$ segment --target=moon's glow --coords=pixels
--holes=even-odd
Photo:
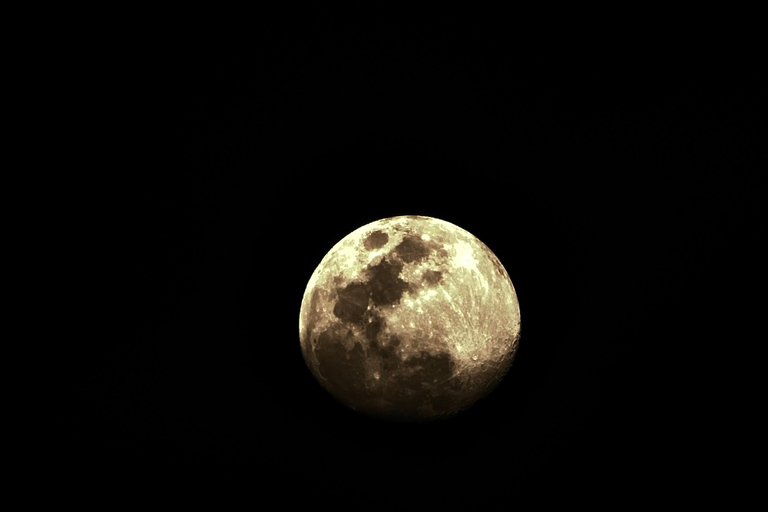
[[[520,312],[516,293],[507,272],[490,249],[468,232],[450,223],[430,217],[404,216],[379,220],[353,231],[331,249],[312,274],[303,297],[299,323],[302,352],[309,368],[324,387],[343,403],[363,413],[384,418],[410,420],[429,419],[452,414],[471,405],[494,387],[508,370],[517,347],[520,331]]]

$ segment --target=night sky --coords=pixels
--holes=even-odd
[[[426,32],[414,25],[358,27],[331,22],[284,30],[265,23],[215,42],[170,36],[150,45],[125,45],[109,55],[122,71],[103,104],[116,144],[104,163],[118,184],[103,195],[115,208],[106,230],[114,263],[103,279],[113,293],[105,336],[72,401],[79,435],[72,454],[75,478],[115,500],[159,493],[189,498],[208,492],[246,503],[320,504],[334,508],[431,510],[516,505],[526,499],[627,504],[683,488],[682,468],[701,457],[684,419],[703,399],[687,374],[697,363],[677,357],[710,334],[698,321],[713,305],[707,270],[718,266],[719,247],[741,236],[725,218],[745,216],[733,197],[751,162],[738,157],[757,137],[744,127],[755,121],[738,62],[720,58],[727,83],[713,81],[712,47],[699,57],[687,47],[654,51],[639,43],[594,41],[576,46],[571,41],[517,36],[503,29],[469,32],[445,25]],[[334,401],[313,378],[302,359],[298,335],[298,313],[306,282],[325,253],[346,234],[368,222],[405,213],[443,218],[474,234],[495,252],[512,278],[521,306],[522,338],[511,372],[491,395],[453,420],[415,425],[385,423],[364,418]]]

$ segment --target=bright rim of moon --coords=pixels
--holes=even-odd
[[[302,352],[309,369],[325,389],[341,402],[363,414],[389,420],[418,421],[447,417],[469,407],[492,390],[507,373],[516,352],[520,335],[520,310],[516,293],[509,276],[499,260],[488,247],[470,233],[446,221],[424,216],[400,216],[376,221],[359,228],[342,239],[326,255],[312,274],[303,297],[299,321],[299,329]]]

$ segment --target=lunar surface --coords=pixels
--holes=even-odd
[[[344,404],[365,415],[396,421],[422,421],[448,417],[468,408],[495,387],[508,371],[518,346],[520,334],[520,310],[517,296],[507,271],[489,248],[470,233],[446,221],[424,216],[401,216],[381,220],[365,225],[346,236],[329,251],[311,276],[302,300],[299,323],[300,339],[303,356],[310,370],[323,387]]]

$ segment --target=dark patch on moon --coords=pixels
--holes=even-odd
[[[383,330],[385,323],[384,319],[377,314],[374,313],[369,316],[365,326],[365,337],[373,347],[379,344],[377,338],[379,333]]]
[[[362,283],[353,282],[343,288],[337,289],[338,295],[338,300],[335,305],[333,312],[336,317],[343,321],[350,322],[359,322],[363,317],[368,306],[368,291],[366,285]]]
[[[452,397],[445,395],[440,395],[432,398],[431,401],[433,409],[436,413],[444,413],[452,409],[454,401]]]
[[[368,311],[365,320],[372,319],[365,331],[365,337],[369,339],[376,338],[378,342],[369,344],[367,349],[362,346],[362,340],[356,340],[353,332],[342,324],[337,324],[320,333],[316,350],[318,374],[327,382],[326,388],[341,401],[364,413],[393,420],[429,419],[435,414],[449,413],[456,405],[456,389],[451,386],[455,363],[450,354],[445,352],[433,354],[425,350],[403,361],[398,348],[402,343],[396,335],[392,335],[386,343],[381,334],[385,320],[376,313]],[[379,378],[375,379],[372,372],[371,362],[379,373]]]
[[[455,364],[450,354],[446,353],[431,354],[423,350],[416,356],[403,360],[395,353],[396,344],[392,341],[390,344],[377,350],[381,360],[381,368],[384,373],[383,378],[396,384],[392,389],[396,393],[398,405],[406,405],[401,402],[410,398],[421,403],[425,397],[421,391],[434,390],[434,386],[447,381],[453,374]]]
[[[401,363],[400,358],[396,352],[396,348],[392,344],[378,347],[377,352],[380,359],[381,369],[384,374],[382,379],[388,380],[390,375],[398,369]]]
[[[371,233],[366,237],[364,241],[364,245],[365,249],[369,251],[380,248],[386,244],[389,240],[388,234],[380,230],[376,230]]]
[[[336,288],[338,298],[333,309],[334,314],[340,321],[359,324],[363,326],[366,338],[372,343],[376,342],[377,335],[384,328],[384,319],[378,314],[368,309],[369,300],[376,306],[385,306],[397,304],[405,292],[411,288],[410,284],[399,277],[403,264],[398,261],[390,261],[385,258],[375,265],[368,265],[367,270],[367,281],[353,282],[345,286]]]
[[[426,414],[419,409],[430,405],[434,411],[440,413],[450,409],[454,401],[451,397],[445,394],[448,389],[443,386],[452,376],[455,364],[450,355],[446,353],[431,354],[423,351],[419,355],[403,361],[398,360],[399,365],[387,376],[391,384],[388,394],[394,408],[388,413],[395,417],[400,417],[404,419],[413,419]]]
[[[376,265],[368,267],[370,277],[367,283],[373,303],[378,306],[393,305],[399,302],[403,294],[409,287],[408,283],[398,277],[403,266],[398,262],[391,262],[384,259]]]
[[[338,336],[328,331],[324,331],[320,336],[318,341],[317,356],[320,372],[329,382],[335,393],[344,398],[353,401],[365,398],[366,390],[364,385],[365,377],[365,354],[360,342],[355,342],[352,350],[347,350]]]
[[[452,357],[448,353],[442,352],[435,354],[431,354],[425,351],[421,351],[419,355],[410,358],[404,361],[404,366],[417,368],[427,382],[440,381],[450,378],[453,372],[454,364]]]
[[[442,272],[433,270],[426,270],[423,275],[423,280],[429,285],[433,286],[437,284],[441,281],[442,277]]]
[[[424,260],[428,255],[429,257],[430,250],[418,236],[410,235],[406,235],[401,242],[395,249],[395,251],[402,260],[407,263]]]
[[[459,378],[457,378],[450,381],[450,389],[454,391],[460,391],[464,385],[464,381]]]

